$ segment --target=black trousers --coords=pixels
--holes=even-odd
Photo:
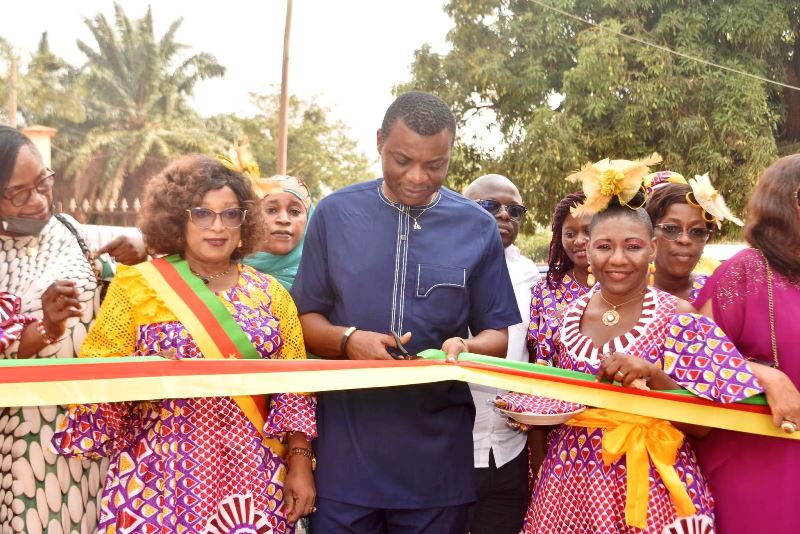
[[[528,483],[528,449],[526,445],[518,456],[498,469],[491,450],[489,460],[489,468],[475,468],[477,488],[477,501],[470,509],[470,534],[519,534],[531,495]]]

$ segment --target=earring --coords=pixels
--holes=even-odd
[[[655,262],[651,263],[650,263],[648,268],[649,274],[648,281],[649,279],[649,285],[654,287],[655,283],[655,277],[654,275],[656,271],[656,267],[654,263]]]
[[[236,248],[241,248],[243,246],[243,242],[240,238],[238,245],[238,247]]]
[[[590,264],[587,268],[588,275],[587,278],[587,283],[590,288],[594,286],[596,283],[596,279],[594,275],[592,273],[592,269]]]

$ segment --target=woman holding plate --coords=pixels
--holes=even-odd
[[[587,166],[567,179],[582,181],[587,200],[573,210],[573,216],[592,214],[589,263],[599,284],[565,310],[556,342],[555,362],[561,368],[594,374],[601,380],[617,381],[624,386],[665,390],[685,388],[707,399],[735,402],[763,391],[742,357],[712,321],[695,313],[688,303],[648,285],[648,266],[656,254],[653,226],[645,210],[641,185],[650,165],[661,160],[656,154],[644,161],[604,160]],[[526,533],[587,532],[637,532],[660,533],[667,526],[683,519],[713,525],[713,499],[683,432],[699,435],[705,429],[600,409],[587,409],[550,433],[549,448],[534,489],[525,524]],[[656,446],[650,457],[631,454],[637,444],[632,435],[638,435]]]

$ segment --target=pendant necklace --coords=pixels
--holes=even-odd
[[[190,272],[199,278],[207,285],[209,284],[211,280],[221,277],[229,273],[233,267],[234,267],[235,263],[231,263],[225,270],[216,274],[210,275],[202,275],[196,272],[190,268]]]
[[[620,321],[620,315],[617,311],[618,308],[641,298],[644,294],[644,292],[634,297],[619,304],[615,305],[607,300],[600,290],[599,294],[602,300],[607,304],[613,308],[602,313],[601,320],[605,326],[614,326]]]
[[[379,187],[381,200],[397,210],[401,213],[406,215],[413,222],[412,229],[421,231],[422,227],[417,220],[428,210],[437,205],[442,193],[437,191],[433,199],[428,206],[424,208],[415,216],[411,216],[411,209],[419,209],[408,205],[408,212],[404,212],[402,205],[400,206],[386,198],[381,186]]]

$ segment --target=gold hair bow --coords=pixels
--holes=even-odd
[[[728,220],[742,227],[744,223],[734,215],[727,206],[723,197],[712,185],[708,173],[703,175],[696,175],[694,179],[689,179],[689,184],[692,190],[692,194],[696,202],[692,201],[688,193],[687,196],[687,202],[691,205],[699,208],[704,211],[704,218],[709,222],[714,222],[720,229],[722,221]],[[710,218],[706,218],[706,213]]]
[[[260,176],[260,171],[257,163],[252,155],[247,137],[245,137],[242,144],[233,143],[227,154],[219,155],[215,158],[227,168],[240,173],[250,178],[254,183]]]
[[[586,200],[581,205],[573,207],[571,211],[573,216],[593,215],[606,209],[612,198],[616,196],[622,205],[627,205],[630,201],[642,187],[642,178],[650,172],[649,166],[662,162],[661,156],[654,152],[650,157],[638,161],[605,159],[594,163],[589,163],[583,166],[581,170],[568,176],[567,180],[573,182],[581,181]]]

